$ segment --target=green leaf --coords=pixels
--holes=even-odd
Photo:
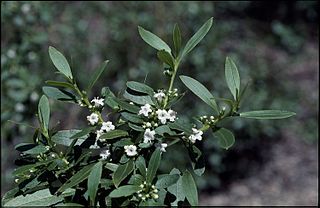
[[[234,143],[235,142],[235,138],[233,134],[230,130],[223,128],[221,128],[212,134],[214,134],[214,136],[218,138],[218,143],[222,148],[227,149],[231,147]]]
[[[148,94],[149,95],[153,96],[154,92],[152,88],[147,85],[146,84],[134,81],[128,81],[126,84],[128,88],[132,89],[134,91]]]
[[[57,81],[49,80],[44,82],[47,82],[45,83],[52,86],[61,87],[69,88],[73,90],[75,90],[75,87],[71,84],[67,82],[63,82]]]
[[[44,189],[25,196],[20,195],[13,199],[7,202],[4,206],[5,207],[17,207],[26,206],[31,207],[40,206],[44,207],[45,206],[50,206],[64,200],[64,196],[66,195],[70,195],[74,194],[75,190],[69,190],[64,193],[65,195],[58,196],[52,195],[51,194],[49,190],[50,189]]]
[[[141,37],[145,42],[154,48],[158,50],[164,50],[168,52],[169,53],[171,53],[171,49],[170,48],[164,41],[154,34],[149,31],[146,30],[140,26],[138,26],[138,30]]]
[[[185,47],[182,52],[181,58],[185,56],[187,54],[203,39],[210,29],[212,25],[213,20],[212,16],[210,19],[205,22],[202,26],[191,38],[187,43]]]
[[[143,176],[139,174],[134,174],[136,175],[132,175],[128,182],[128,184],[136,185],[140,185],[145,181],[145,177],[143,177]]]
[[[115,129],[117,130],[114,130],[107,132],[102,135],[101,135],[100,139],[112,139],[121,137],[128,136],[128,132],[127,132],[123,130]]]
[[[88,193],[90,200],[91,207],[95,205],[95,200],[97,192],[101,177],[102,171],[102,163],[101,161],[97,163],[93,166],[93,167],[89,175],[88,180]]]
[[[198,194],[196,185],[194,180],[193,177],[189,171],[185,171],[183,174],[182,179],[182,188],[185,195],[191,206],[197,206],[198,204]]]
[[[225,66],[225,76],[227,84],[234,98],[234,100],[237,100],[239,92],[240,92],[240,78],[239,73],[235,64],[230,57],[226,57]]]
[[[132,123],[128,123],[129,127],[134,130],[137,131],[141,132],[145,131],[145,129],[138,125],[136,125]]]
[[[113,109],[118,109],[118,102],[117,104],[116,99],[117,99],[114,94],[109,88],[110,87],[103,87],[101,91],[101,95],[106,99],[104,100],[105,104],[106,104]]]
[[[122,186],[112,191],[109,195],[109,197],[114,198],[129,196],[135,193],[141,189],[139,186],[133,185],[124,185],[126,186]]]
[[[126,90],[123,95],[123,97],[131,101],[140,105],[144,105],[148,103],[148,104],[153,105],[154,105],[154,103],[151,98],[150,96],[141,96],[133,95],[129,93]]]
[[[117,169],[114,173],[112,179],[115,186],[118,187],[123,180],[133,171],[134,165],[133,161],[131,160],[129,160],[126,164],[120,165],[119,165]]]
[[[282,110],[257,110],[259,111],[254,111],[244,112],[240,113],[240,117],[255,119],[281,119],[288,118],[292,116],[296,115],[296,113],[288,111]]]
[[[114,172],[116,171],[119,166],[119,165],[112,163],[107,163],[105,167],[110,170]]]
[[[139,156],[136,161],[136,163],[135,163],[140,172],[145,179],[146,176],[146,166],[145,159],[141,156]]]
[[[44,145],[37,145],[37,146],[24,152],[24,154],[37,154],[44,153],[48,151]]]
[[[78,139],[77,143],[74,145],[81,145],[87,137],[88,134],[84,135],[80,137],[77,136],[77,134],[79,134],[83,131],[81,130],[72,129],[70,130],[63,130],[59,131],[52,136],[51,138],[55,143],[60,144],[66,146],[70,146],[71,142],[72,144],[73,139],[77,137]]]
[[[85,139],[91,132],[91,131],[95,129],[95,127],[89,127],[81,130],[77,133],[71,136],[70,139],[81,138]]]
[[[170,204],[172,205],[170,206],[177,206],[179,201],[184,201],[185,197],[185,196],[182,185],[182,177],[179,177],[177,183],[172,185],[167,188],[169,192],[175,196],[176,198],[176,200]],[[180,171],[178,169],[174,169],[169,173],[172,174],[180,174]]]
[[[179,119],[177,120],[173,123],[168,123],[167,125],[172,129],[178,130],[184,132],[188,134],[191,134],[192,132],[192,125],[188,122],[183,120],[183,119]]]
[[[172,131],[171,131],[169,127],[166,125],[162,125],[158,127],[155,129],[156,134],[160,135],[161,136],[162,136],[166,133],[170,135],[177,135]]]
[[[160,61],[170,66],[172,70],[173,68],[174,70],[174,60],[171,54],[164,50],[161,50],[157,52],[157,56]]]
[[[181,45],[181,34],[178,24],[175,24],[174,27],[173,32],[173,36],[174,50],[177,57],[179,53],[180,53]]]
[[[85,167],[78,171],[65,183],[57,190],[57,193],[60,193],[64,191],[69,188],[71,188],[77,185],[83,181],[87,179],[91,171],[93,164],[92,164],[85,166]]]
[[[115,102],[119,105],[122,110],[125,110],[132,113],[136,114],[138,113],[140,108],[139,107],[134,105],[122,100],[118,99],[114,99]]]
[[[75,96],[71,93],[67,91],[53,87],[43,87],[42,89],[44,93],[45,94],[50,98],[52,98],[56,100],[65,101],[74,101],[75,103],[76,99]]]
[[[58,70],[67,77],[71,79],[73,78],[71,70],[67,60],[62,53],[58,51],[58,50],[51,46],[49,46],[49,55],[53,63]]]
[[[180,78],[186,87],[187,87],[196,95],[207,104],[212,108],[218,113],[219,112],[218,107],[213,96],[206,87],[196,80],[190,77],[181,75]]]
[[[157,148],[153,153],[151,156],[148,166],[147,172],[147,176],[146,179],[147,183],[152,183],[152,181],[154,178],[159,167],[161,160],[161,152],[159,148]]]
[[[40,124],[44,132],[44,134],[46,134],[48,135],[49,124],[50,114],[50,109],[49,102],[48,98],[44,95],[40,98],[38,106],[38,112]]]
[[[139,116],[136,114],[134,114],[126,112],[122,112],[121,115],[123,118],[133,123],[137,123],[139,124],[143,123],[143,121],[140,116]]]
[[[104,61],[101,65],[97,70],[95,70],[94,74],[92,76],[86,89],[87,89],[87,92],[89,92],[92,88],[96,82],[99,78],[106,68],[107,64],[108,64],[109,60]]]
[[[170,175],[168,174],[158,180],[155,185],[158,188],[166,188],[174,184],[179,180],[180,176],[179,174],[174,174]]]

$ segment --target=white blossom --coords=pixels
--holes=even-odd
[[[107,121],[109,122],[103,122],[102,125],[101,130],[108,132],[115,129],[115,126],[111,123],[113,122]]]
[[[162,124],[165,124],[168,117],[168,112],[166,110],[158,109],[156,112],[158,116],[158,118]]]
[[[189,141],[190,139],[192,143],[195,143],[197,139],[198,140],[201,141],[202,140],[202,136],[203,132],[202,131],[195,128],[192,128],[192,132],[194,132],[188,137],[189,139]]]
[[[104,99],[102,98],[99,99],[99,97],[93,97],[95,98],[91,100],[91,103],[94,103],[94,106],[97,107],[104,106]]]
[[[152,132],[149,128],[147,129],[146,130],[144,134],[144,143],[149,143],[154,140],[155,131],[153,129]]]
[[[165,94],[162,90],[158,90],[158,92],[154,94],[154,96],[157,100],[161,102],[165,96]]]
[[[175,121],[177,112],[174,111],[170,109],[169,111],[168,109],[168,118],[171,122]]]
[[[160,148],[161,153],[162,152],[166,152],[166,150],[167,144],[165,143],[161,143]]]
[[[151,112],[152,112],[150,104],[146,104],[143,106],[141,106],[141,108],[138,114],[140,115],[142,114],[147,117],[149,116],[147,115]]]
[[[92,115],[87,116],[87,120],[89,121],[91,125],[96,125],[94,124],[98,123],[99,119],[98,114],[94,113],[90,114]]]
[[[128,156],[135,156],[137,153],[137,147],[134,145],[128,145],[124,146],[125,151]]]
[[[105,160],[106,159],[110,156],[110,151],[108,150],[104,150],[104,151],[100,153],[100,157]]]

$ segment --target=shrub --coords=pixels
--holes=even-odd
[[[38,205],[47,206],[55,205],[116,206],[136,206],[147,205],[151,206],[188,204],[193,206],[198,204],[198,198],[197,187],[193,175],[201,176],[205,170],[202,153],[197,146],[202,140],[203,134],[207,131],[211,131],[221,148],[228,149],[234,144],[235,138],[232,132],[223,126],[223,122],[226,118],[233,119],[243,118],[260,119],[279,119],[291,117],[296,113],[280,110],[259,110],[244,112],[240,112],[240,105],[247,86],[241,87],[240,78],[236,65],[228,56],[225,61],[225,76],[227,85],[233,98],[220,98],[213,95],[205,86],[195,79],[184,75],[178,76],[183,84],[206,104],[210,107],[212,114],[195,117],[191,119],[182,119],[183,111],[176,111],[175,106],[186,93],[173,87],[179,67],[190,52],[206,35],[211,28],[213,19],[211,18],[189,39],[183,48],[179,26],[175,25],[173,31],[173,47],[171,47],[157,36],[141,27],[137,28],[141,38],[148,44],[157,50],[157,57],[163,64],[164,74],[169,80],[168,89],[154,89],[146,84],[134,81],[127,81],[125,91],[117,96],[107,87],[102,88],[100,96],[94,96],[90,94],[92,88],[106,68],[109,61],[103,62],[99,68],[92,74],[86,87],[81,87],[74,76],[67,60],[62,53],[53,47],[49,47],[49,55],[59,74],[64,75],[65,81],[45,81],[49,86],[43,87],[44,95],[40,98],[38,106],[38,114],[39,126],[35,131],[32,143],[23,143],[16,146],[17,150],[21,152],[21,157],[15,162],[21,166],[14,171],[15,181],[18,186],[5,194],[2,200],[3,206],[34,206]],[[85,108],[88,112],[87,120],[89,126],[78,129],[57,130],[55,126],[50,125],[50,107],[48,98],[75,104]],[[178,146],[183,146],[190,157],[191,168],[178,169],[174,168],[168,173],[160,174],[158,170],[163,154],[170,154],[170,149]]]

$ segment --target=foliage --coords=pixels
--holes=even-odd
[[[197,146],[201,143],[204,132],[210,131],[221,147],[228,150],[234,143],[235,138],[232,132],[221,122],[226,119],[252,118],[257,119],[279,119],[294,116],[294,112],[275,110],[267,110],[240,112],[240,106],[246,86],[242,89],[238,70],[231,58],[227,57],[225,63],[225,78],[233,99],[218,98],[196,79],[183,75],[179,77],[187,88],[207,104],[211,110],[210,115],[184,120],[179,117],[184,113],[173,110],[184,94],[173,85],[179,68],[183,61],[208,33],[212,25],[213,18],[209,18],[186,43],[184,48],[177,24],[173,31],[174,51],[170,48],[168,44],[156,35],[140,27],[138,29],[142,39],[157,50],[157,55],[162,64],[164,73],[169,79],[169,85],[167,90],[161,89],[156,90],[144,83],[128,81],[126,90],[116,96],[108,87],[104,87],[99,95],[89,99],[90,91],[107,66],[108,61],[104,62],[91,77],[87,90],[80,88],[75,75],[75,71],[63,54],[53,47],[49,46],[49,57],[59,73],[64,76],[64,81],[47,81],[48,87],[43,88],[44,95],[39,100],[37,117],[40,125],[35,131],[32,143],[17,144],[16,149],[22,153],[19,159],[21,166],[14,171],[18,187],[10,191],[4,196],[2,201],[4,206],[69,205],[73,206],[77,203],[86,206],[154,206],[188,204],[195,207],[198,203],[198,192],[193,173],[200,176],[205,172],[205,166],[201,158],[205,157]],[[50,124],[50,104],[48,98],[64,102],[71,102],[89,111],[87,118],[88,126],[77,129],[70,129],[58,130]],[[167,174],[160,174],[159,168],[164,154],[171,154],[170,149],[183,146],[189,155],[192,171],[185,167],[181,170],[174,168]]]

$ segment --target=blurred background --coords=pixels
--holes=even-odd
[[[185,43],[198,28],[210,17],[214,17],[213,27],[205,38],[190,54],[181,66],[180,73],[194,77],[208,87],[218,97],[231,97],[224,79],[224,61],[227,54],[237,63],[243,83],[250,82],[241,110],[272,109],[285,109],[297,112],[297,116],[289,119],[272,121],[263,121],[238,119],[230,120],[224,124],[233,129],[236,136],[236,143],[229,151],[219,149],[212,135],[208,133],[202,145],[207,169],[203,177],[196,177],[199,189],[201,205],[318,205],[318,129],[319,87],[319,3],[315,1],[245,2],[61,2],[11,2],[1,1],[1,8],[1,196],[14,185],[11,173],[15,167],[14,162],[19,153],[13,149],[15,145],[22,142],[32,142],[33,128],[23,125],[18,125],[7,120],[37,126],[35,115],[38,99],[42,94],[41,89],[46,79],[57,79],[47,52],[48,46],[52,45],[65,54],[80,84],[84,85],[88,80],[88,76],[103,61],[107,59],[111,60],[107,70],[94,89],[94,94],[98,95],[102,86],[109,86],[115,93],[124,90],[126,80],[143,81],[146,75],[148,84],[155,88],[167,86],[168,80],[163,76],[160,63],[156,57],[156,51],[143,42],[137,32],[137,26],[140,25],[158,35],[167,42],[172,43],[172,31],[174,23],[179,24]],[[57,124],[59,129],[86,127],[85,113],[78,106],[53,102],[51,125]],[[209,109],[198,99],[191,92],[174,109],[189,116],[210,114]],[[183,148],[170,148],[160,169],[168,171],[175,166],[183,168],[187,165],[188,157]],[[187,90],[178,79],[175,86]]]

